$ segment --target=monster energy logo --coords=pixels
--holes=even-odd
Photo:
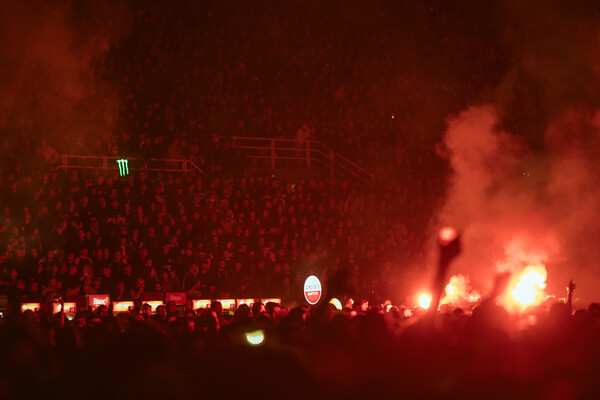
[[[119,172],[120,176],[124,176],[129,174],[128,165],[128,160],[126,159],[118,159],[117,162],[119,168]]]

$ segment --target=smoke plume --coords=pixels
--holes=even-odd
[[[452,273],[468,273],[475,288],[485,292],[491,284],[493,275],[500,270],[518,271],[530,264],[546,265],[548,272],[548,293],[563,297],[569,278],[578,283],[576,296],[586,301],[598,301],[596,289],[600,283],[600,266],[598,244],[600,229],[595,219],[600,209],[600,168],[595,154],[600,145],[600,98],[597,94],[600,26],[595,17],[600,11],[598,6],[584,2],[576,4],[555,1],[547,2],[542,8],[535,2],[499,2],[504,44],[512,61],[495,90],[473,106],[447,119],[447,129],[440,145],[441,155],[448,160],[452,173],[445,202],[435,219],[435,228],[446,225],[455,226],[463,232],[463,253],[452,267]]]
[[[600,112],[585,112],[583,108],[566,110],[546,131],[546,151],[542,155],[534,153],[526,146],[522,137],[510,134],[499,129],[500,120],[494,106],[481,106],[471,108],[448,120],[448,128],[443,142],[453,173],[446,202],[439,214],[439,225],[452,225],[462,230],[464,254],[456,261],[454,272],[469,273],[475,288],[487,289],[495,273],[502,270],[517,271],[528,265],[546,265],[548,269],[549,292],[563,297],[565,284],[572,278],[579,283],[579,297],[591,300],[600,282],[600,265],[597,245],[600,233],[596,218],[600,210],[600,167],[596,161],[595,149],[600,148]]]

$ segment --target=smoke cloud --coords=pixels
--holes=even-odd
[[[572,278],[579,283],[579,298],[592,300],[600,281],[600,265],[597,245],[600,233],[596,218],[600,210],[600,167],[596,161],[595,151],[600,147],[600,111],[595,112],[570,109],[548,128],[545,135],[547,151],[542,155],[534,153],[525,145],[523,138],[501,130],[498,114],[492,105],[471,108],[448,120],[448,128],[443,143],[453,172],[447,199],[439,214],[439,226],[448,225],[458,227],[463,233],[463,254],[455,263],[453,272],[468,273],[475,288],[488,289],[495,272],[504,270],[517,271],[528,265],[546,265],[549,272],[549,292],[562,296],[567,282]]]
[[[520,270],[528,264],[544,264],[548,271],[548,293],[563,297],[568,280],[572,278],[578,285],[575,295],[584,301],[597,301],[597,288],[600,283],[599,239],[600,228],[595,218],[600,210],[600,168],[595,154],[600,147],[600,97],[595,92],[600,74],[598,7],[591,3],[546,2],[542,7],[534,2],[499,2],[499,12],[506,53],[510,55],[511,62],[497,88],[477,103],[484,105],[472,106],[446,120],[447,129],[439,147],[441,156],[448,160],[452,173],[444,203],[434,219],[434,232],[443,225],[455,226],[462,231],[463,253],[452,267],[451,273],[465,273],[470,275],[474,287],[484,292],[489,289],[494,274],[501,270]]]
[[[531,179],[532,172],[525,169],[530,154],[521,138],[500,130],[498,114],[491,105],[471,108],[448,120],[448,129],[443,143],[453,172],[446,202],[439,215],[439,224],[457,227],[462,233],[464,253],[456,263],[457,272],[468,273],[475,287],[485,290],[498,270],[511,270],[531,264],[546,264],[550,258],[560,254],[560,241],[550,226],[548,216],[540,206],[543,188],[535,179]]]

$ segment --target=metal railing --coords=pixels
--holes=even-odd
[[[157,172],[180,172],[184,174],[202,175],[203,177],[208,178],[205,172],[190,160],[176,159],[149,159],[127,158],[128,162],[129,171],[139,170]],[[61,163],[56,167],[67,171],[70,169],[103,169],[107,175],[110,172],[119,170],[119,166],[117,160],[123,159],[123,157],[103,156],[86,156],[64,154],[60,156]]]
[[[303,168],[310,169],[319,168],[328,170],[330,177],[338,176],[343,178],[354,179],[362,183],[371,184],[374,180],[374,174],[366,170],[355,163],[335,152],[330,148],[315,140],[300,141],[292,139],[282,139],[247,137],[230,137],[220,136],[218,138],[231,142],[232,146],[242,150],[246,157],[254,161],[254,166],[273,169],[284,168]]]
[[[243,150],[243,155],[251,160],[253,167],[267,168],[272,170],[289,168],[294,169],[317,169],[326,170],[331,177],[339,177],[355,180],[365,184],[371,184],[374,180],[374,174],[368,171],[319,142],[314,140],[300,141],[292,139],[282,139],[247,137],[231,137],[219,136],[219,138],[230,142],[234,148]],[[208,178],[205,172],[190,160],[178,159],[153,159],[127,158],[130,171],[138,170],[162,172],[180,172],[184,174],[190,173]],[[102,169],[106,173],[119,170],[117,161],[124,157],[104,156],[87,156],[63,154],[61,158],[61,163],[57,166],[67,171],[71,169]]]

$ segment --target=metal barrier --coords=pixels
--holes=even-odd
[[[358,180],[363,183],[371,184],[374,180],[374,174],[335,152],[330,148],[317,141],[312,140],[302,141],[291,139],[282,139],[247,137],[231,137],[219,136],[219,139],[230,141],[233,147],[244,150],[244,155],[263,168],[269,168],[274,170],[280,168],[304,168],[308,169],[319,168],[327,169],[331,177],[338,176],[345,178]]]
[[[203,177],[208,178],[205,172],[190,160],[172,159],[149,159],[147,160],[135,158],[128,158],[128,170],[138,170],[158,172],[180,172],[184,174],[202,175]],[[84,156],[63,154],[61,157],[61,162],[57,167],[67,171],[70,169],[102,169],[106,173],[119,170],[119,165],[118,160],[122,160],[122,157],[102,156]]]

